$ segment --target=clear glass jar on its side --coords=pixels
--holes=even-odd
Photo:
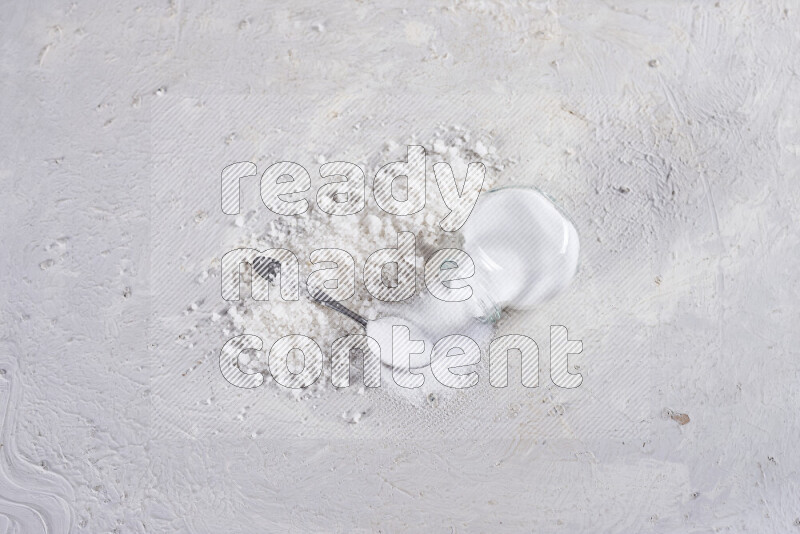
[[[497,321],[503,308],[528,309],[551,298],[569,285],[578,268],[580,251],[579,237],[574,224],[549,197],[534,187],[505,187],[488,191],[481,196],[462,230],[464,237],[463,249],[475,262],[475,274],[468,282],[473,289],[472,304],[475,316],[489,322]]]

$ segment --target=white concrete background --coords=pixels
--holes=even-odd
[[[7,1],[0,12],[0,169],[6,206],[3,209],[0,527],[8,532],[800,532],[798,207],[798,5],[788,2],[211,2],[136,3]],[[645,367],[649,382],[641,439],[550,441],[522,433],[506,442],[478,435],[462,440],[232,440],[225,443],[189,439],[165,443],[150,438],[147,344],[151,103],[162,95],[268,95],[288,91],[540,94],[570,104],[598,99],[620,113],[591,118],[587,126],[594,153],[607,143],[610,153],[581,183],[596,183],[597,199],[583,199],[590,215],[581,234],[602,237],[622,199],[617,177],[639,175],[649,185],[634,198],[652,224],[620,233],[641,245],[656,273],[643,317],[653,351],[637,363]],[[560,136],[551,150],[580,165],[584,154]],[[689,415],[690,422],[682,426],[666,410]],[[605,136],[622,122],[622,140]]]

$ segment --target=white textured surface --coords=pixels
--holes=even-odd
[[[260,2],[120,4],[82,1],[7,3],[0,15],[0,174],[4,185],[2,281],[6,297],[2,306],[3,418],[0,484],[0,528],[27,533],[47,524],[52,532],[103,532],[260,532],[271,531],[596,532],[789,532],[800,529],[798,347],[800,238],[796,230],[799,192],[798,8],[788,2],[558,2],[535,4],[508,2],[287,2],[267,7]],[[635,312],[653,345],[638,361],[619,361],[621,370],[641,365],[649,378],[638,439],[581,441],[580,395],[603,398],[603,381],[569,398],[543,387],[541,392],[575,438],[542,439],[533,420],[513,418],[509,439],[351,440],[151,440],[147,331],[149,264],[150,108],[160,96],[265,95],[298,91],[336,98],[359,91],[373,95],[386,91],[441,95],[443,105],[463,93],[530,96],[554,103],[546,132],[529,125],[537,150],[521,163],[536,184],[573,203],[582,240],[594,238],[594,250],[612,253],[639,250],[656,275]],[[578,282],[615,302],[613,290],[626,282],[625,266]],[[618,340],[609,324],[604,347],[584,341],[584,349],[612,358]],[[216,179],[224,161],[197,180]],[[511,404],[509,414],[532,412]],[[575,186],[593,195],[572,196]]]

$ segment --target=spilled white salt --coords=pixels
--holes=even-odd
[[[417,241],[417,283],[420,293],[413,303],[384,303],[372,297],[361,283],[356,283],[356,293],[343,304],[365,317],[373,318],[383,313],[413,318],[416,323],[425,327],[426,336],[416,335],[417,330],[410,327],[412,339],[425,339],[425,353],[413,357],[410,367],[428,375],[424,385],[416,390],[391,386],[395,382],[387,377],[381,391],[406,398],[411,402],[426,403],[426,395],[439,387],[428,367],[433,343],[445,335],[460,333],[472,337],[484,348],[491,338],[492,326],[478,322],[470,308],[438,301],[426,293],[423,266],[426,257],[440,248],[460,248],[461,239],[458,233],[442,232],[439,222],[448,214],[448,209],[438,196],[430,195],[424,210],[405,217],[388,216],[370,201],[360,213],[344,217],[331,217],[311,202],[307,213],[297,217],[273,217],[267,210],[253,210],[242,215],[241,224],[235,235],[240,236],[236,246],[261,250],[286,247],[299,257],[301,272],[311,271],[310,252],[323,247],[344,249],[353,257],[356,266],[363,266],[374,251],[396,245],[398,232],[413,232]],[[364,334],[359,325],[343,315],[314,303],[310,296],[301,291],[301,303],[273,299],[268,304],[247,298],[225,306],[198,320],[197,329],[207,322],[225,338],[246,333],[257,335],[264,341],[263,349],[253,353],[247,363],[238,362],[244,372],[269,374],[268,359],[270,347],[278,339],[289,334],[302,334],[315,340],[329,359],[329,348],[335,340],[346,334]],[[492,187],[499,171],[515,161],[499,157],[487,136],[471,135],[461,127],[451,127],[435,136],[427,145],[430,162],[443,161],[450,162],[457,177],[465,176],[468,162],[476,161],[476,150],[484,152],[476,143],[481,140],[488,153],[479,159],[486,165],[487,171],[482,194]],[[393,140],[387,140],[382,154],[363,161],[365,174],[372,177],[384,163],[405,158],[405,148]],[[278,388],[279,392],[301,399],[311,399],[336,392],[329,380],[321,379],[304,390]],[[197,283],[219,283],[220,258],[214,258],[197,273]],[[290,355],[290,363],[303,367],[302,353],[295,351]],[[391,328],[388,341],[379,344],[391,347]],[[314,161],[321,162],[327,159],[323,154]],[[391,357],[390,349],[385,351],[384,358]],[[414,144],[412,138],[402,144]],[[269,380],[265,387],[273,387]]]

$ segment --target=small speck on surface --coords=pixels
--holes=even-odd
[[[670,409],[669,414],[669,418],[676,422],[681,426],[688,424],[690,422],[690,418],[688,414],[673,412]]]

